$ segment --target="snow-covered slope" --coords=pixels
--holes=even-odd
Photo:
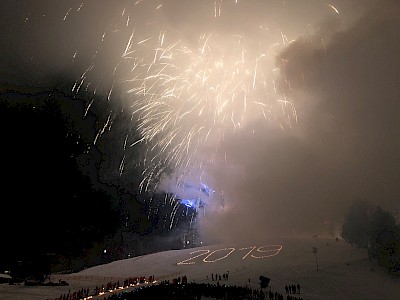
[[[115,281],[134,276],[147,276],[154,275],[157,280],[171,280],[176,277],[186,275],[189,281],[217,283],[211,279],[212,274],[220,274],[229,273],[228,281],[223,279],[219,282],[231,285],[249,285],[255,288],[259,288],[259,276],[263,275],[271,279],[269,286],[274,290],[284,294],[286,284],[299,283],[301,287],[301,296],[306,299],[400,299],[400,278],[394,278],[379,270],[368,261],[366,250],[351,247],[340,240],[330,239],[314,239],[310,237],[292,237],[278,239],[261,243],[233,244],[215,245],[189,249],[166,251],[118,261],[90,268],[74,274],[66,275],[61,278],[71,284],[66,287],[32,287],[0,285],[0,299],[34,299],[53,299],[63,293],[89,287],[92,289],[97,285],[105,284],[110,281]],[[316,255],[313,250],[315,246],[317,250]]]

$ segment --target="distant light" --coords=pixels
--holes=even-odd
[[[104,248],[103,253],[106,253],[108,251],[105,249]]]
[[[182,199],[181,202],[183,204],[187,207],[190,208],[195,208],[196,206],[196,200],[194,199]]]

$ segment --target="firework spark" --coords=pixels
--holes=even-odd
[[[236,0],[226,1],[220,0],[210,1],[207,8],[201,11],[193,8],[192,14],[198,22],[189,23],[188,28],[174,28],[167,17],[173,6],[176,11],[178,5],[185,6],[185,12],[190,11],[186,1],[141,0],[137,1],[124,0],[113,6],[108,4],[107,18],[102,21],[103,28],[96,30],[98,36],[91,39],[92,55],[71,89],[76,93],[91,91],[95,95],[102,91],[107,101],[118,101],[116,94],[123,94],[122,99],[129,108],[133,128],[140,136],[126,135],[121,148],[124,152],[119,165],[119,174],[122,175],[128,164],[126,152],[132,147],[145,147],[139,164],[142,169],[142,178],[138,187],[140,191],[156,190],[163,173],[178,170],[178,183],[186,175],[205,170],[209,166],[230,160],[221,146],[224,140],[240,131],[252,132],[254,124],[259,124],[258,120],[264,120],[266,125],[281,128],[289,128],[298,122],[295,101],[276,87],[280,71],[275,64],[275,58],[281,49],[292,42],[279,26],[270,26],[268,18],[249,20],[249,24],[241,27],[236,24],[227,30],[226,25],[230,15],[240,14],[243,7],[253,5],[258,1],[244,3]],[[98,9],[96,2],[88,0],[69,1],[59,19],[65,24],[71,23],[82,15],[88,16],[91,10]],[[112,127],[116,112],[110,111],[103,126],[100,126],[93,143],[96,144],[103,134]],[[71,52],[72,62],[78,64],[84,51],[78,47]],[[169,201],[172,208],[170,219],[172,226],[177,210],[177,199]],[[93,96],[84,112],[86,116],[93,103]],[[327,7],[339,14],[338,10],[330,3]],[[282,0],[282,8],[288,6]]]
[[[121,56],[113,72],[113,78],[119,72],[120,82],[126,92],[135,124],[142,138],[131,144],[143,143],[147,145],[144,179],[140,182],[140,189],[145,190],[151,186],[151,181],[157,185],[157,177],[167,168],[179,169],[188,173],[215,162],[219,143],[227,136],[243,128],[255,118],[262,117],[269,124],[274,123],[283,126],[291,125],[297,122],[296,110],[293,102],[277,92],[275,82],[278,72],[274,65],[274,59],[279,47],[287,43],[286,35],[280,32],[282,42],[272,40],[266,26],[258,26],[256,32],[248,36],[242,33],[223,35],[217,29],[206,32],[199,32],[197,40],[189,42],[175,32],[169,32],[163,23],[154,22],[150,24],[133,24],[126,39]],[[125,7],[120,15],[126,18],[133,18],[140,14],[142,2],[136,2],[128,14],[129,7]],[[222,1],[214,1],[218,17],[221,13]],[[154,14],[164,7],[155,1]],[[82,73],[78,88],[82,85],[86,74]],[[128,71],[118,72],[122,66]],[[109,100],[115,80],[108,94]],[[127,28],[128,22],[120,21]],[[116,31],[129,31],[125,28]],[[208,152],[204,149],[215,149]]]
[[[114,59],[115,64],[110,75],[113,79],[107,94],[107,100],[110,101],[115,85],[124,90],[131,109],[134,124],[142,137],[130,145],[144,144],[148,149],[142,164],[145,168],[140,186],[141,191],[157,185],[157,177],[167,168],[180,169],[188,173],[215,162],[219,143],[228,135],[240,130],[260,115],[268,124],[275,123],[283,126],[297,122],[294,103],[278,93],[274,84],[278,73],[274,65],[274,59],[279,47],[287,43],[286,35],[280,32],[282,42],[272,39],[267,26],[257,26],[255,31],[250,35],[235,32],[229,35],[220,33],[217,21],[211,30],[197,33],[197,39],[190,42],[175,31],[168,31],[168,26],[158,15],[167,4],[159,1],[125,1],[115,14],[118,18],[111,17],[114,23],[106,25],[106,30],[101,32],[100,45],[106,44],[108,36],[119,35],[122,53]],[[93,54],[91,62],[71,89],[77,93],[89,79],[91,73],[98,72],[96,65],[103,63],[98,57],[102,49],[96,48]],[[64,22],[72,13],[80,13],[85,7],[87,1],[69,7],[63,18]],[[223,0],[214,1],[214,16],[221,16]],[[140,21],[142,13],[154,15],[154,22]],[[95,142],[104,132],[110,120],[110,115],[104,127],[99,130]],[[72,56],[74,61],[78,53],[77,49]],[[232,5],[237,5],[238,1],[233,1]]]

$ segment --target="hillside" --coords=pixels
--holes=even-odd
[[[329,239],[314,239],[310,237],[301,238],[282,238],[255,244],[225,245],[215,245],[183,250],[173,250],[131,258],[89,268],[78,273],[60,276],[53,275],[52,280],[63,279],[71,284],[66,287],[35,287],[0,285],[0,300],[17,299],[53,299],[63,293],[89,287],[92,289],[97,285],[105,284],[110,281],[121,281],[125,278],[136,276],[149,276],[154,275],[157,281],[166,280],[171,280],[176,277],[186,275],[189,282],[204,283],[217,283],[211,279],[212,274],[218,274],[229,273],[229,279],[219,282],[229,285],[249,285],[253,288],[259,288],[259,276],[263,275],[271,279],[269,286],[275,291],[285,294],[285,284],[299,283],[301,287],[301,296],[306,299],[398,299],[398,289],[400,285],[400,278],[393,278],[368,261],[366,250],[353,248],[341,240]],[[316,260],[313,251],[313,247],[317,248],[318,271],[316,267]]]

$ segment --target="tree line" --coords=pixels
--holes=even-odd
[[[0,92],[0,125],[2,129],[2,140],[1,155],[3,176],[0,227],[2,241],[0,249],[0,271],[11,270],[16,277],[41,276],[57,268],[73,268],[77,257],[84,257],[86,252],[97,242],[103,240],[105,236],[113,233],[120,222],[118,212],[112,204],[112,196],[93,184],[92,180],[82,170],[79,164],[90,148],[91,142],[81,131],[70,115],[65,113],[65,106],[74,101],[63,93],[54,90],[37,92],[16,90],[9,90]]]
[[[0,148],[3,175],[0,226],[0,235],[2,239],[0,250],[0,273],[10,269],[16,278],[41,277],[52,272],[69,270],[74,271],[109,261],[180,247],[179,233],[172,238],[168,229],[170,210],[162,208],[164,195],[135,194],[128,186],[134,186],[133,181],[140,179],[140,169],[129,166],[123,174],[119,174],[118,144],[123,145],[125,134],[122,130],[106,134],[94,144],[97,133],[101,131],[109,115],[110,108],[100,99],[96,99],[88,112],[84,115],[90,101],[60,88],[35,89],[28,87],[1,87],[0,92],[0,122],[2,144]],[[113,117],[114,126],[121,128],[127,124],[124,119],[131,116],[121,114]],[[126,154],[126,162],[134,163],[138,153],[131,151]],[[185,223],[190,216],[181,213],[178,224]]]
[[[367,248],[370,261],[375,260],[390,273],[400,273],[400,227],[397,223],[394,214],[364,200],[358,200],[351,206],[343,223],[341,235],[345,241],[359,248]]]

